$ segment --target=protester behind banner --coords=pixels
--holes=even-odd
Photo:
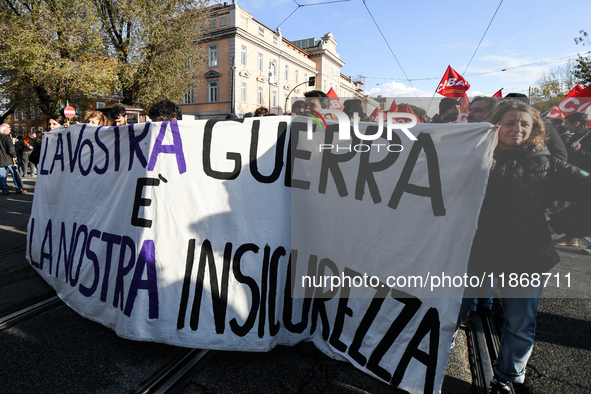
[[[431,120],[431,123],[452,123],[457,122],[461,107],[460,102],[459,102],[453,98],[445,97],[439,103],[439,113],[434,116]]]
[[[106,115],[102,112],[94,110],[92,110],[87,112],[83,121],[81,122],[84,123],[100,126],[109,126],[110,124]]]
[[[353,121],[355,112],[358,116],[360,122],[365,122],[369,121],[368,117],[365,112],[362,106],[362,103],[360,99],[349,99],[344,102],[343,112],[348,116],[351,121]]]
[[[174,121],[182,119],[182,112],[179,106],[173,102],[167,99],[155,103],[151,105],[149,110],[148,115],[152,121]]]
[[[467,119],[469,123],[485,122],[489,115],[494,112],[497,107],[501,101],[493,96],[494,97],[479,96],[475,96],[472,100],[469,106],[469,113]]]

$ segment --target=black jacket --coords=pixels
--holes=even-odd
[[[545,209],[550,200],[566,200],[578,203],[553,215],[550,224],[557,233],[567,233],[574,236],[583,236],[591,234],[591,178],[588,174],[565,162],[550,155],[547,149],[539,151],[529,151],[517,150],[505,151],[499,150],[495,151],[494,160],[478,222],[478,227],[472,247],[469,265],[469,271],[476,273],[539,273],[546,272],[560,260],[554,247],[545,217]]]
[[[23,154],[31,154],[31,153],[35,148],[37,144],[37,140],[33,138],[32,137],[29,141],[30,148],[25,144],[23,139],[21,139],[14,144],[17,157],[21,158]]]
[[[570,133],[564,135],[563,139],[564,143],[568,150],[568,162],[575,166],[580,168],[588,172],[591,172],[591,133],[585,135]],[[572,144],[578,140],[582,148],[580,150],[576,151],[572,149]]]
[[[564,143],[555,127],[549,121],[545,120],[544,122],[545,126],[546,139],[545,140],[546,145],[552,156],[556,157],[562,160],[567,161],[568,157],[567,154],[567,150]]]
[[[13,164],[13,159],[16,155],[14,145],[11,137],[7,134],[0,134],[0,167],[4,167],[9,166]]]

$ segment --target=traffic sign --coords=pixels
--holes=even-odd
[[[64,108],[64,116],[70,119],[74,117],[76,113],[74,108],[72,106],[68,106]]]

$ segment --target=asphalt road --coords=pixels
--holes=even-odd
[[[174,346],[126,340],[118,337],[109,329],[81,317],[66,306],[62,305],[14,327],[0,331],[0,346],[4,358],[0,366],[0,393],[123,393],[133,391],[182,350]],[[553,272],[562,276],[571,273],[572,286],[549,289],[545,293],[555,298],[545,298],[540,303],[535,347],[528,368],[525,389],[535,393],[591,393],[591,257],[578,248],[559,247],[562,261]],[[218,352],[184,389],[185,393],[274,392],[395,393],[399,391],[359,371],[348,364],[330,359],[307,342],[291,348],[279,347],[267,353]],[[25,178],[29,194],[0,196],[0,309],[0,317],[44,298],[54,292],[25,261],[26,227],[34,193],[34,179]],[[464,332],[460,333],[451,356],[443,388],[444,393],[471,393],[471,383]]]

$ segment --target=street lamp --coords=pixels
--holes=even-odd
[[[285,107],[287,110],[288,100],[288,99],[291,93],[298,87],[307,83],[308,83],[308,86],[311,87],[315,86],[315,77],[313,76],[311,77],[309,77],[308,81],[305,81],[299,84],[298,84],[292,89],[290,91],[286,97],[285,103]]]

